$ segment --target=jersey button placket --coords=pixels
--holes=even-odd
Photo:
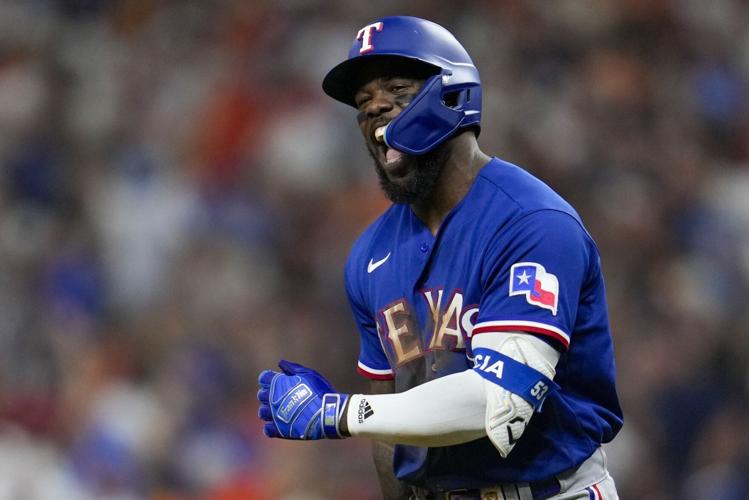
[[[430,247],[428,243],[424,242],[420,244],[419,251],[425,254],[429,251]]]

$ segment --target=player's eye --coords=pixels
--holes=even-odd
[[[371,96],[360,96],[362,97],[358,97],[355,99],[355,103],[358,109],[360,109],[370,101],[371,101]]]

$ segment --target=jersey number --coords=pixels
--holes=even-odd
[[[548,387],[543,381],[538,381],[535,385],[530,391],[531,395],[539,401],[541,401],[544,397],[548,391]]]

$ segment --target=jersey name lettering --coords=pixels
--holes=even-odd
[[[487,373],[494,373],[497,379],[501,379],[503,374],[504,364],[501,360],[499,360],[491,364],[491,357],[487,355],[477,354],[475,358],[475,369],[483,371]]]
[[[419,357],[422,355],[422,351],[412,327],[413,321],[413,317],[409,309],[405,300],[401,299],[392,305],[384,309],[382,313],[384,317],[386,326],[385,331],[387,337],[392,345],[397,365],[399,366]]]
[[[430,335],[425,338],[420,334],[421,330],[406,300],[401,299],[381,310],[378,316],[383,319],[377,330],[392,344],[392,354],[394,358],[395,366],[400,366],[422,356],[426,351],[441,350],[463,350],[466,346],[465,339],[471,337],[473,325],[478,309],[475,305],[464,307],[464,297],[460,290],[455,290],[447,301],[445,299],[444,289],[424,289],[421,294],[427,305],[431,322]]]
[[[441,303],[443,295],[443,290],[439,289],[437,293],[437,301],[435,305],[433,294],[433,290],[424,291],[423,294],[429,305],[432,315],[434,325],[432,333],[432,337],[429,347],[430,350],[441,349],[441,350],[448,349],[450,344],[457,349],[465,348],[465,344],[461,330],[460,320],[463,304],[463,295],[456,290],[453,295],[443,313]],[[449,342],[446,336],[453,337],[452,341]]]

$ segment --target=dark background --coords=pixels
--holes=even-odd
[[[344,57],[357,30],[383,14],[411,14],[429,18],[451,29],[472,55],[484,80],[483,149],[527,168],[553,186],[578,208],[603,253],[625,426],[607,453],[622,499],[748,499],[749,262],[749,2],[742,0],[381,1],[104,1],[0,0],[0,499],[100,498],[319,499],[378,498],[367,441],[288,443],[262,438],[254,401],[257,373],[284,357],[319,368],[343,391],[366,391],[367,383],[355,374],[358,341],[342,287],[342,266],[353,239],[385,206],[351,110],[327,98],[319,88],[323,74]]]

